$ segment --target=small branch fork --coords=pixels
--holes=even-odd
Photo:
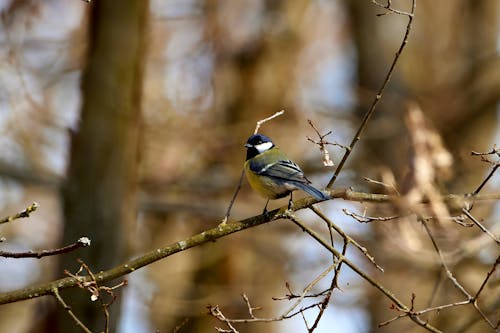
[[[500,159],[500,150],[495,147],[493,147],[490,151],[486,152],[480,152],[472,151],[471,154],[473,156],[480,156],[482,161],[491,165],[492,165],[492,168],[489,173],[481,183],[470,195],[473,197],[477,195],[491,178],[497,170],[498,169],[500,165],[499,161],[494,162],[489,160],[484,156],[495,155]],[[469,213],[472,209],[474,205],[470,205],[469,209],[468,207]]]
[[[313,128],[317,135],[319,139],[319,141],[313,139],[309,137],[306,137],[309,141],[319,146],[320,152],[322,153],[324,166],[334,166],[334,163],[330,158],[329,152],[326,147],[328,145],[332,145],[340,147],[348,151],[349,147],[339,144],[340,143],[326,141],[325,138],[333,132],[329,131],[325,134],[321,134],[317,128],[309,118],[308,121],[309,125]]]
[[[308,227],[302,222],[292,212],[287,212],[284,216],[300,227],[305,232],[307,233],[320,244],[334,255],[339,262],[342,262],[350,268],[366,281],[377,289],[394,303],[394,306],[404,311],[409,311],[410,307],[407,306],[386,288],[363,271],[343,254],[339,252],[329,244],[313,230]],[[409,316],[410,319],[427,330],[433,332],[442,332],[419,317],[415,315],[416,316]]]
[[[392,2],[391,0],[387,0],[387,2],[385,5],[376,0],[372,0],[372,3],[386,10],[386,12],[379,14],[376,15],[379,16],[383,16],[389,14],[396,14],[411,17],[413,17],[414,13],[413,9],[411,13],[399,10],[396,9],[392,7]]]
[[[218,332],[238,332],[232,324],[242,323],[265,322],[271,322],[280,321],[291,318],[312,309],[320,307],[323,301],[316,302],[307,306],[299,308],[302,302],[306,298],[325,296],[324,293],[314,294],[310,294],[311,289],[315,286],[335,268],[337,264],[332,264],[315,278],[315,279],[306,286],[301,294],[297,295],[291,291],[287,282],[286,286],[290,293],[286,297],[272,298],[275,300],[286,300],[296,299],[294,303],[285,311],[279,316],[272,318],[263,318],[255,316],[254,311],[262,309],[259,307],[253,307],[245,294],[241,295],[247,306],[249,318],[237,319],[228,318],[223,314],[218,305],[211,305],[207,306],[210,315],[211,315],[228,326],[229,330],[225,330],[220,328],[216,328]]]
[[[442,310],[454,307],[472,304],[472,305],[486,323],[494,330],[497,330],[500,322],[494,323],[490,320],[478,306],[477,301],[486,284],[495,271],[500,262],[500,256],[497,257],[495,262],[478,289],[474,296],[467,292],[454,276],[445,261],[444,256],[437,243],[427,223],[426,219],[421,218],[419,219],[427,233],[439,257],[441,265],[446,274],[447,277],[451,282],[460,292],[466,296],[466,300],[451,303],[427,308],[419,311],[414,311],[414,306],[415,294],[412,294],[411,305],[410,310],[403,310],[399,308],[394,308],[398,311],[403,312],[395,317],[379,324],[379,327],[384,326],[398,319],[409,316],[419,316],[431,312],[438,312]]]
[[[109,333],[109,307],[115,300],[118,296],[113,291],[126,285],[127,285],[127,279],[111,287],[103,286],[99,285],[96,277],[86,263],[79,259],[76,261],[78,261],[81,265],[77,272],[73,274],[66,270],[65,269],[65,274],[77,280],[77,286],[82,289],[87,290],[91,295],[90,299],[92,302],[99,301],[102,308],[105,319],[104,333]],[[77,326],[87,333],[91,333],[91,330],[87,328],[84,324],[72,311],[70,306],[68,306],[61,296],[58,287],[53,287],[51,291],[57,300],[68,313],[75,322]],[[106,302],[103,299],[103,294],[109,295],[111,297],[110,301]],[[83,276],[78,275],[84,271],[90,278],[90,280]]]
[[[342,209],[345,215],[349,216],[353,218],[357,221],[361,223],[370,223],[376,221],[388,221],[396,219],[401,217],[398,215],[382,217],[368,216],[367,216],[363,214],[363,215],[358,214],[347,209]]]

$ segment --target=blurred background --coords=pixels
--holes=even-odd
[[[239,178],[245,156],[243,145],[257,121],[283,109],[287,112],[260,129],[301,166],[316,187],[324,187],[335,169],[323,166],[319,149],[305,138],[316,136],[306,119],[311,119],[322,132],[334,131],[327,139],[347,146],[384,79],[405,31],[408,18],[394,14],[377,16],[385,11],[366,0],[166,0],[95,0],[89,3],[77,0],[0,0],[0,212],[3,217],[18,212],[35,200],[41,207],[29,218],[0,226],[1,249],[10,252],[53,248],[87,235],[93,246],[62,256],[40,259],[0,259],[0,293],[62,277],[64,269],[74,272],[80,267],[75,258],[82,258],[96,273],[157,247],[163,246],[216,226],[223,216]],[[389,174],[399,187],[408,171],[410,142],[403,120],[409,100],[417,102],[453,157],[452,174],[440,184],[443,193],[470,193],[481,183],[491,166],[469,156],[471,151],[486,151],[499,142],[498,101],[500,97],[499,4],[496,0],[467,0],[445,1],[419,0],[410,38],[379,107],[335,186],[380,193],[385,189],[363,181],[362,176],[377,179]],[[277,221],[177,254],[131,274],[112,307],[112,332],[214,332],[218,322],[206,314],[207,304],[218,304],[228,317],[249,316],[240,294],[245,292],[261,317],[275,317],[291,304],[270,299],[287,294],[286,281],[298,293],[331,263],[331,255],[289,222]],[[415,306],[421,308],[465,299],[444,277],[431,244],[418,223],[405,219],[363,225],[342,213],[342,208],[377,216],[393,213],[392,208],[332,200],[318,206],[373,254],[386,273],[378,272],[354,250],[347,255],[409,305],[412,291],[417,295]],[[348,269],[343,270],[331,303],[316,332],[419,332],[424,331],[406,318],[379,329],[376,325],[396,315],[387,299]],[[440,239],[443,250],[450,252],[451,270],[468,291],[474,295],[500,251],[480,230],[451,223],[441,228]],[[78,329],[51,296],[0,306],[0,332],[72,332]],[[435,325],[451,332],[485,332],[489,329],[469,305],[428,317]],[[79,317],[95,332],[103,329],[102,309],[82,290],[72,290],[61,294]],[[265,202],[244,183],[230,217],[234,220],[260,214]],[[300,315],[284,322],[238,325],[239,332],[308,332]],[[489,317],[498,320],[498,275],[485,288],[480,304]],[[477,204],[473,213],[498,235],[499,204],[491,202]],[[327,232],[321,222],[305,211],[298,214],[320,232]],[[499,178],[494,175],[483,192],[498,190]],[[332,145],[330,155],[337,164],[344,151]],[[410,11],[411,1],[392,1],[397,8]],[[330,283],[327,277],[313,291],[326,289]],[[271,209],[287,204],[285,199],[271,203]]]

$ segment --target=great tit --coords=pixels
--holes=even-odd
[[[262,196],[268,199],[264,208],[263,214],[267,214],[267,205],[270,199],[275,199],[282,198],[290,194],[289,209],[292,202],[292,191],[299,189],[306,192],[318,200],[326,200],[331,197],[310,185],[311,182],[305,177],[303,172],[300,167],[288,158],[281,150],[277,148],[269,137],[261,134],[256,134],[249,137],[245,145],[247,149],[246,161],[244,167],[247,179],[252,188]]]

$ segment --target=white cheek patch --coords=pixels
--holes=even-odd
[[[273,143],[271,142],[266,142],[256,145],[255,146],[255,147],[259,152],[260,153],[264,152],[270,149],[273,145]]]

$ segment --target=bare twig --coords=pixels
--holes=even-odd
[[[35,211],[39,206],[38,203],[34,202],[32,204],[22,211],[14,215],[10,216],[8,216],[0,220],[0,224],[7,223],[17,219],[29,217],[31,213]]]
[[[264,119],[257,121],[257,123],[253,134],[257,134],[259,129],[260,129],[260,126],[266,122],[271,120],[275,118],[284,114],[285,112],[285,110],[280,110],[282,111],[277,112],[273,115]]]
[[[108,270],[99,273],[96,277],[98,282],[102,284],[128,274],[140,268],[179,252],[213,241],[234,233],[282,218],[284,213],[288,208],[288,204],[282,207],[269,212],[267,217],[259,215],[212,228],[163,247],[154,249],[134,259],[125,262]],[[51,294],[54,286],[60,290],[77,286],[82,281],[91,281],[90,276],[77,278],[69,277],[26,287],[12,291],[0,293],[0,304],[5,304]],[[341,198],[345,200],[360,202],[382,202],[389,203],[398,197],[382,194],[374,194],[354,191],[350,189],[343,189],[339,188],[327,191],[332,198]],[[462,207],[463,203],[467,200],[464,195],[450,195],[444,196],[445,202],[453,207]],[[311,197],[306,197],[294,202],[294,211],[309,207],[317,201]],[[490,193],[477,195],[474,200],[500,200],[500,193]]]
[[[365,115],[349,146],[342,158],[332,177],[326,187],[328,189],[332,187],[344,165],[349,157],[354,147],[359,140],[366,127],[368,122],[375,110],[384,93],[385,89],[391,78],[395,67],[404,49],[407,44],[413,21],[416,5],[416,0],[412,0],[412,7],[411,12],[405,14],[408,18],[408,22],[403,40],[399,48],[396,53],[385,79],[375,97],[370,108]]]
[[[323,300],[319,306],[319,312],[312,326],[308,329],[308,333],[313,333],[316,328],[317,328],[320,321],[324,314],[326,309],[329,305],[331,296],[335,288],[338,288],[338,279],[343,262],[339,261],[334,271],[334,275],[331,281],[330,287],[327,291],[326,295]],[[347,248],[348,242],[344,239],[342,251],[342,255],[346,255]],[[329,229],[331,233],[331,228],[329,228]]]
[[[117,297],[113,290],[123,287],[128,284],[126,279],[117,284],[111,287],[103,286],[99,286],[97,277],[92,271],[87,264],[80,259],[76,260],[79,262],[81,266],[75,274],[70,273],[69,271],[65,270],[65,274],[70,276],[78,281],[78,286],[83,289],[89,291],[91,295],[90,300],[94,302],[98,300],[103,310],[104,317],[105,321],[104,325],[104,333],[108,333],[109,331],[110,316],[109,313],[109,306],[114,302]],[[111,296],[111,300],[109,302],[105,302],[102,296],[101,291],[110,296]],[[78,274],[84,271],[85,271],[91,279],[86,279]]]
[[[453,275],[445,261],[444,257],[433,236],[424,218],[418,219],[421,221],[431,240],[435,249],[439,256],[441,264],[446,275],[452,282],[454,286],[462,292],[466,296],[466,300],[451,303],[427,308],[419,311],[414,311],[413,307],[408,311],[399,309],[397,310],[405,312],[383,323],[379,324],[379,326],[383,326],[403,317],[414,315],[419,316],[431,312],[438,312],[444,309],[460,306],[471,304],[476,310],[484,321],[494,330],[498,328],[498,324],[496,325],[491,322],[477,304],[477,300],[482,290],[500,262],[500,256],[499,256],[476,293],[474,297],[473,297],[464,289]]]
[[[210,305],[206,307],[209,309],[209,314],[220,320],[226,324],[230,329],[231,330],[226,330],[216,327],[217,332],[232,333],[240,333],[232,325],[231,320],[227,319],[221,311],[218,305],[212,306]]]
[[[473,196],[478,194],[482,189],[485,185],[491,178],[500,166],[500,164],[496,163],[498,164],[495,164],[490,172],[483,181],[476,189],[472,194]]]
[[[310,209],[326,222],[329,227],[334,230],[348,243],[352,244],[365,255],[368,260],[379,270],[382,272],[384,272],[383,268],[378,265],[375,261],[374,257],[368,253],[367,249],[359,244],[358,242],[348,235],[339,227],[334,223],[324,214],[320,210],[313,206],[311,206]]]
[[[495,271],[497,267],[500,263],[500,255],[499,255],[496,260],[490,271],[488,272],[486,277],[480,287],[472,299],[477,300],[484,287],[488,281]]]
[[[335,268],[335,263],[326,269],[320,274],[304,288],[302,293],[290,307],[279,316],[271,318],[264,318],[256,317],[253,311],[261,308],[252,306],[248,298],[245,294],[242,295],[248,309],[249,314],[249,318],[236,319],[234,318],[228,318],[223,314],[218,306],[208,305],[209,313],[213,316],[227,325],[232,331],[228,332],[236,332],[235,328],[230,324],[241,323],[270,322],[281,321],[303,313],[308,310],[316,307],[320,305],[320,302],[298,309],[297,309],[302,302],[308,295],[310,290],[330,272]],[[288,291],[293,294],[291,290]]]
[[[497,157],[500,157],[500,149],[493,147],[490,151],[486,152],[481,152],[471,151],[471,155],[474,156],[480,156],[493,155],[497,155]]]
[[[394,192],[394,194],[398,195],[400,194],[394,184],[388,184],[384,182],[375,180],[368,177],[362,177],[362,181],[363,180],[367,182],[379,185],[384,187],[389,188]]]
[[[392,7],[391,0],[387,0],[387,4],[385,4],[385,5],[375,0],[372,0],[372,3],[382,8],[383,8],[388,11],[387,12],[379,14],[376,15],[378,16],[382,16],[388,14],[396,14],[406,16],[413,16],[414,12],[413,10],[411,13],[399,10],[396,9]]]
[[[500,241],[492,232],[487,229],[470,213],[468,209],[463,208],[462,211],[463,215],[464,214],[475,224],[485,233],[491,238],[494,240],[497,245],[500,245]]]
[[[272,300],[278,300],[276,301],[284,300],[288,300],[295,299],[300,297],[309,298],[317,298],[321,296],[324,296],[328,291],[328,289],[316,293],[310,294],[303,296],[292,291],[288,282],[286,282],[285,285],[289,292],[289,293],[284,296],[276,297],[272,297]]]
[[[362,215],[352,212],[347,209],[342,209],[342,210],[346,215],[350,216],[360,223],[368,223],[376,221],[387,221],[396,219],[400,217],[399,215],[390,216],[384,217],[374,217],[370,216]]]
[[[420,219],[420,221],[424,227],[440,259],[440,261],[441,265],[445,272],[447,276],[456,288],[469,298],[473,297],[464,289],[464,288],[453,275],[448,267],[443,254],[439,247],[438,246],[436,241],[431,232],[429,227],[428,227],[427,223],[424,219]]]
[[[238,185],[233,195],[229,205],[227,209],[226,213],[221,223],[222,225],[226,224],[230,215],[231,210],[234,203],[236,199],[238,193],[241,188],[244,176],[244,170],[242,170],[238,184]]]
[[[77,326],[81,328],[84,332],[88,333],[92,333],[90,329],[86,327],[72,311],[70,306],[68,306],[60,295],[59,292],[58,288],[54,287],[52,291],[52,293],[55,297],[57,300],[68,313],[75,322]]]
[[[81,237],[78,241],[72,244],[59,248],[47,250],[37,251],[32,251],[13,253],[12,252],[0,251],[0,257],[15,258],[37,258],[39,259],[43,257],[56,255],[70,252],[82,247],[90,246],[90,239],[86,237]]]
[[[475,309],[481,316],[486,323],[495,330],[495,326],[483,312],[478,306],[473,296],[471,296],[453,275],[446,262],[443,254],[439,247],[426,222],[424,219],[420,219],[420,221],[424,227],[440,259],[440,263],[448,278],[457,289],[467,298],[464,302],[471,303]],[[459,302],[459,306],[463,303]],[[487,279],[490,278],[488,274]]]
[[[500,158],[500,149],[493,147],[490,151],[486,152],[480,152],[472,151],[471,154],[473,156],[480,156],[482,160],[488,163],[493,165],[493,167],[490,171],[489,173],[481,183],[471,194],[473,196],[477,195],[491,178],[497,170],[500,165],[498,162],[492,162],[485,158],[485,156],[490,155],[495,155]],[[467,209],[470,211],[472,210],[472,205]]]
[[[400,309],[407,312],[409,311],[409,307],[407,306],[401,301],[390,291],[364,272],[356,265],[330,245],[313,230],[309,228],[304,224],[290,211],[285,211],[283,218],[284,217],[292,221],[293,222],[325,248],[335,255],[339,261],[343,262],[362,278],[377,289],[388,298]],[[409,318],[417,324],[431,332],[437,333],[441,331],[422,319],[418,315],[408,314]]]
[[[330,131],[325,134],[321,134],[310,119],[308,119],[308,121],[309,125],[313,128],[319,138],[319,142],[309,137],[306,137],[309,141],[319,146],[320,152],[322,153],[324,166],[334,166],[334,162],[330,159],[329,151],[327,150],[326,145],[333,145],[338,146],[347,150],[349,147],[333,142],[326,141],[325,138],[326,137],[332,133],[332,131]]]
[[[226,211],[226,213],[220,224],[222,226],[223,226],[227,223],[232,207],[241,188],[244,176],[244,170],[242,170],[239,181],[238,185],[233,195],[229,205]],[[264,119],[257,121],[255,129],[253,134],[256,134],[260,128],[260,126],[266,122],[271,120],[285,113],[285,112],[286,111],[282,110],[278,112],[277,112],[273,115]]]
[[[256,318],[253,312],[255,310],[260,310],[263,308],[261,307],[252,307],[249,300],[247,295],[246,294],[242,294],[242,296],[247,306],[250,317],[251,318]]]

